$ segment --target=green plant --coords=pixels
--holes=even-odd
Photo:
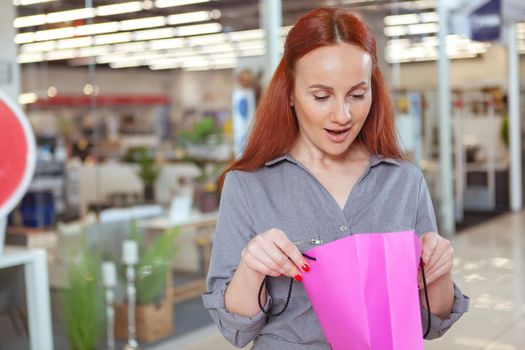
[[[137,276],[136,280],[137,300],[138,304],[149,304],[157,301],[162,297],[166,287],[166,278],[170,268],[170,263],[174,257],[177,250],[174,245],[174,241],[179,232],[179,228],[175,228],[168,231],[155,237],[149,244],[145,245],[144,241],[144,237],[138,234],[135,222],[132,222],[131,233],[131,239],[136,240],[139,247],[145,247],[139,251],[139,260],[137,266]]]
[[[201,143],[205,142],[208,137],[217,132],[217,127],[214,118],[209,116],[203,118],[192,126],[194,127],[189,131],[183,131],[179,133],[179,137],[183,143]]]
[[[91,350],[95,349],[99,341],[101,334],[101,326],[103,323],[103,297],[102,290],[98,284],[99,278],[99,261],[98,257],[92,255],[84,242],[81,255],[74,259],[69,266],[69,288],[65,291],[64,308],[67,331],[67,336],[73,350]]]
[[[145,186],[152,186],[159,174],[159,170],[156,164],[153,156],[148,148],[144,147],[136,147],[130,149],[126,155],[125,160],[129,162],[133,162],[138,164],[140,168],[139,175],[144,183]]]

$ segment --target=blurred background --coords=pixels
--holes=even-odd
[[[258,101],[280,57],[287,33],[298,18],[319,5],[349,8],[366,22],[376,37],[379,61],[394,100],[399,141],[409,160],[421,167],[430,188],[441,233],[453,242],[456,256],[455,281],[471,299],[471,311],[442,339],[426,343],[426,349],[525,349],[524,257],[523,166],[523,119],[525,108],[525,2],[518,0],[461,0],[369,1],[347,0],[146,0],[130,1],[92,0],[0,0],[0,89],[22,108],[36,136],[36,170],[27,192],[6,219],[5,252],[0,257],[0,349],[109,349],[108,336],[115,339],[115,349],[131,344],[127,321],[127,266],[135,266],[136,336],[142,349],[233,349],[217,331],[201,301],[219,203],[218,176],[242,149]],[[33,307],[25,296],[36,277],[13,257],[35,249],[45,251],[47,264],[40,271],[47,292],[32,291],[40,306]],[[107,304],[115,305],[114,314],[107,314]]]

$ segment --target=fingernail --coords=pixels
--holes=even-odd
[[[310,267],[306,264],[304,264],[303,266],[302,264],[302,269],[304,272],[308,272],[310,271]]]
[[[297,275],[293,278],[298,282],[302,282],[302,278],[300,274]]]

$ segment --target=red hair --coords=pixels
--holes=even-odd
[[[311,11],[299,19],[287,36],[283,56],[258,106],[248,141],[242,156],[224,171],[219,182],[222,185],[226,172],[234,170],[252,171],[264,165],[267,161],[283,155],[290,151],[299,136],[298,122],[291,111],[289,99],[294,86],[295,68],[297,61],[311,51],[321,47],[344,43],[356,45],[369,54],[373,61],[371,82],[373,95],[370,111],[356,141],[365,145],[371,153],[383,157],[402,158],[396,140],[393,106],[377,61],[376,42],[370,31],[362,21],[346,10],[333,8],[319,8]]]

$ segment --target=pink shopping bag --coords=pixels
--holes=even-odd
[[[421,242],[413,231],[374,234],[370,233],[353,235],[315,247],[304,253],[316,261],[310,261],[310,272],[303,274],[303,283],[326,338],[333,350],[424,350],[417,278],[421,249]]]

